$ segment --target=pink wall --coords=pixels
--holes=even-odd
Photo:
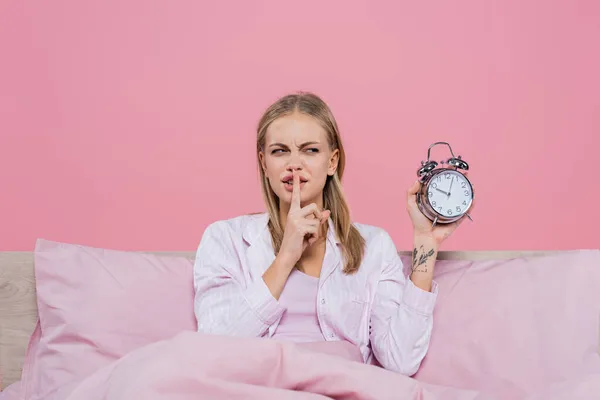
[[[345,185],[355,219],[387,228],[401,250],[410,247],[411,232],[404,208],[404,193],[432,141],[446,140],[471,164],[478,202],[473,224],[466,223],[447,243],[444,249],[558,249],[600,247],[600,181],[597,175],[600,122],[600,3],[592,1],[419,2],[415,1],[207,1],[35,2],[15,1],[0,4],[0,250],[31,250],[37,237],[119,249],[194,250],[208,222],[263,208],[254,161],[254,127],[263,109],[278,96],[298,89],[315,91],[329,102],[341,125],[349,159]],[[446,151],[437,149],[436,158],[446,157]]]

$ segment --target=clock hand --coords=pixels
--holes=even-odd
[[[449,193],[451,193],[452,184],[453,184],[454,177],[453,175],[451,182],[448,192]]]
[[[448,196],[449,196],[449,193],[446,192],[441,190],[442,189],[435,188],[436,190]]]

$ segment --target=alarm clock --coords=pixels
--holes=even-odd
[[[474,196],[473,186],[467,177],[460,171],[468,171],[469,165],[459,156],[455,156],[450,145],[446,142],[435,142],[429,148],[427,154],[427,160],[422,162],[417,174],[422,185],[420,190],[417,194],[417,203],[420,210],[425,216],[433,222],[433,227],[437,224],[448,224],[456,221],[466,216],[472,221],[469,211],[473,202]],[[447,145],[452,157],[439,163],[430,159],[431,149],[437,145]]]

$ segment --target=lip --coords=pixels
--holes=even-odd
[[[289,192],[293,192],[293,175],[291,174],[287,174],[289,175],[284,176],[282,180],[281,180],[283,185],[284,185],[285,190]],[[300,189],[302,189],[308,180],[300,175]],[[285,183],[288,182],[289,180],[289,183]]]
[[[293,182],[293,175],[291,174],[287,174],[289,175],[284,176],[281,181],[285,184],[288,181]],[[307,180],[305,177],[301,176],[300,177],[300,182],[301,184],[307,182]]]
[[[289,183],[282,182],[284,187],[287,192],[293,192],[293,184],[291,183],[287,184]],[[301,182],[299,186],[301,190],[304,186],[306,182]]]

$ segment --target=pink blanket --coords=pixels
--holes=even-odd
[[[331,342],[311,345],[287,343],[264,339],[222,337],[189,332],[184,332],[170,340],[163,341],[138,349],[52,397],[58,400],[123,400],[128,399],[160,400],[223,399],[267,400],[308,399],[345,399],[486,400],[514,398],[505,393],[487,394],[426,384],[405,376],[378,367],[355,362],[360,356],[351,344],[343,342]],[[600,376],[587,376],[576,382],[568,382],[526,399],[564,400],[593,399],[600,394]]]
[[[217,398],[222,399],[268,400],[307,399],[423,399],[482,400],[493,399],[473,392],[443,388],[439,388],[440,396],[436,395],[422,384],[410,378],[377,367],[356,362],[357,354],[353,346],[344,342],[307,345],[277,342],[272,340],[248,338],[233,338],[185,332],[170,340],[156,343],[133,352],[82,381],[65,399],[70,400],[121,400],[137,398],[147,400],[162,399],[177,400]]]

